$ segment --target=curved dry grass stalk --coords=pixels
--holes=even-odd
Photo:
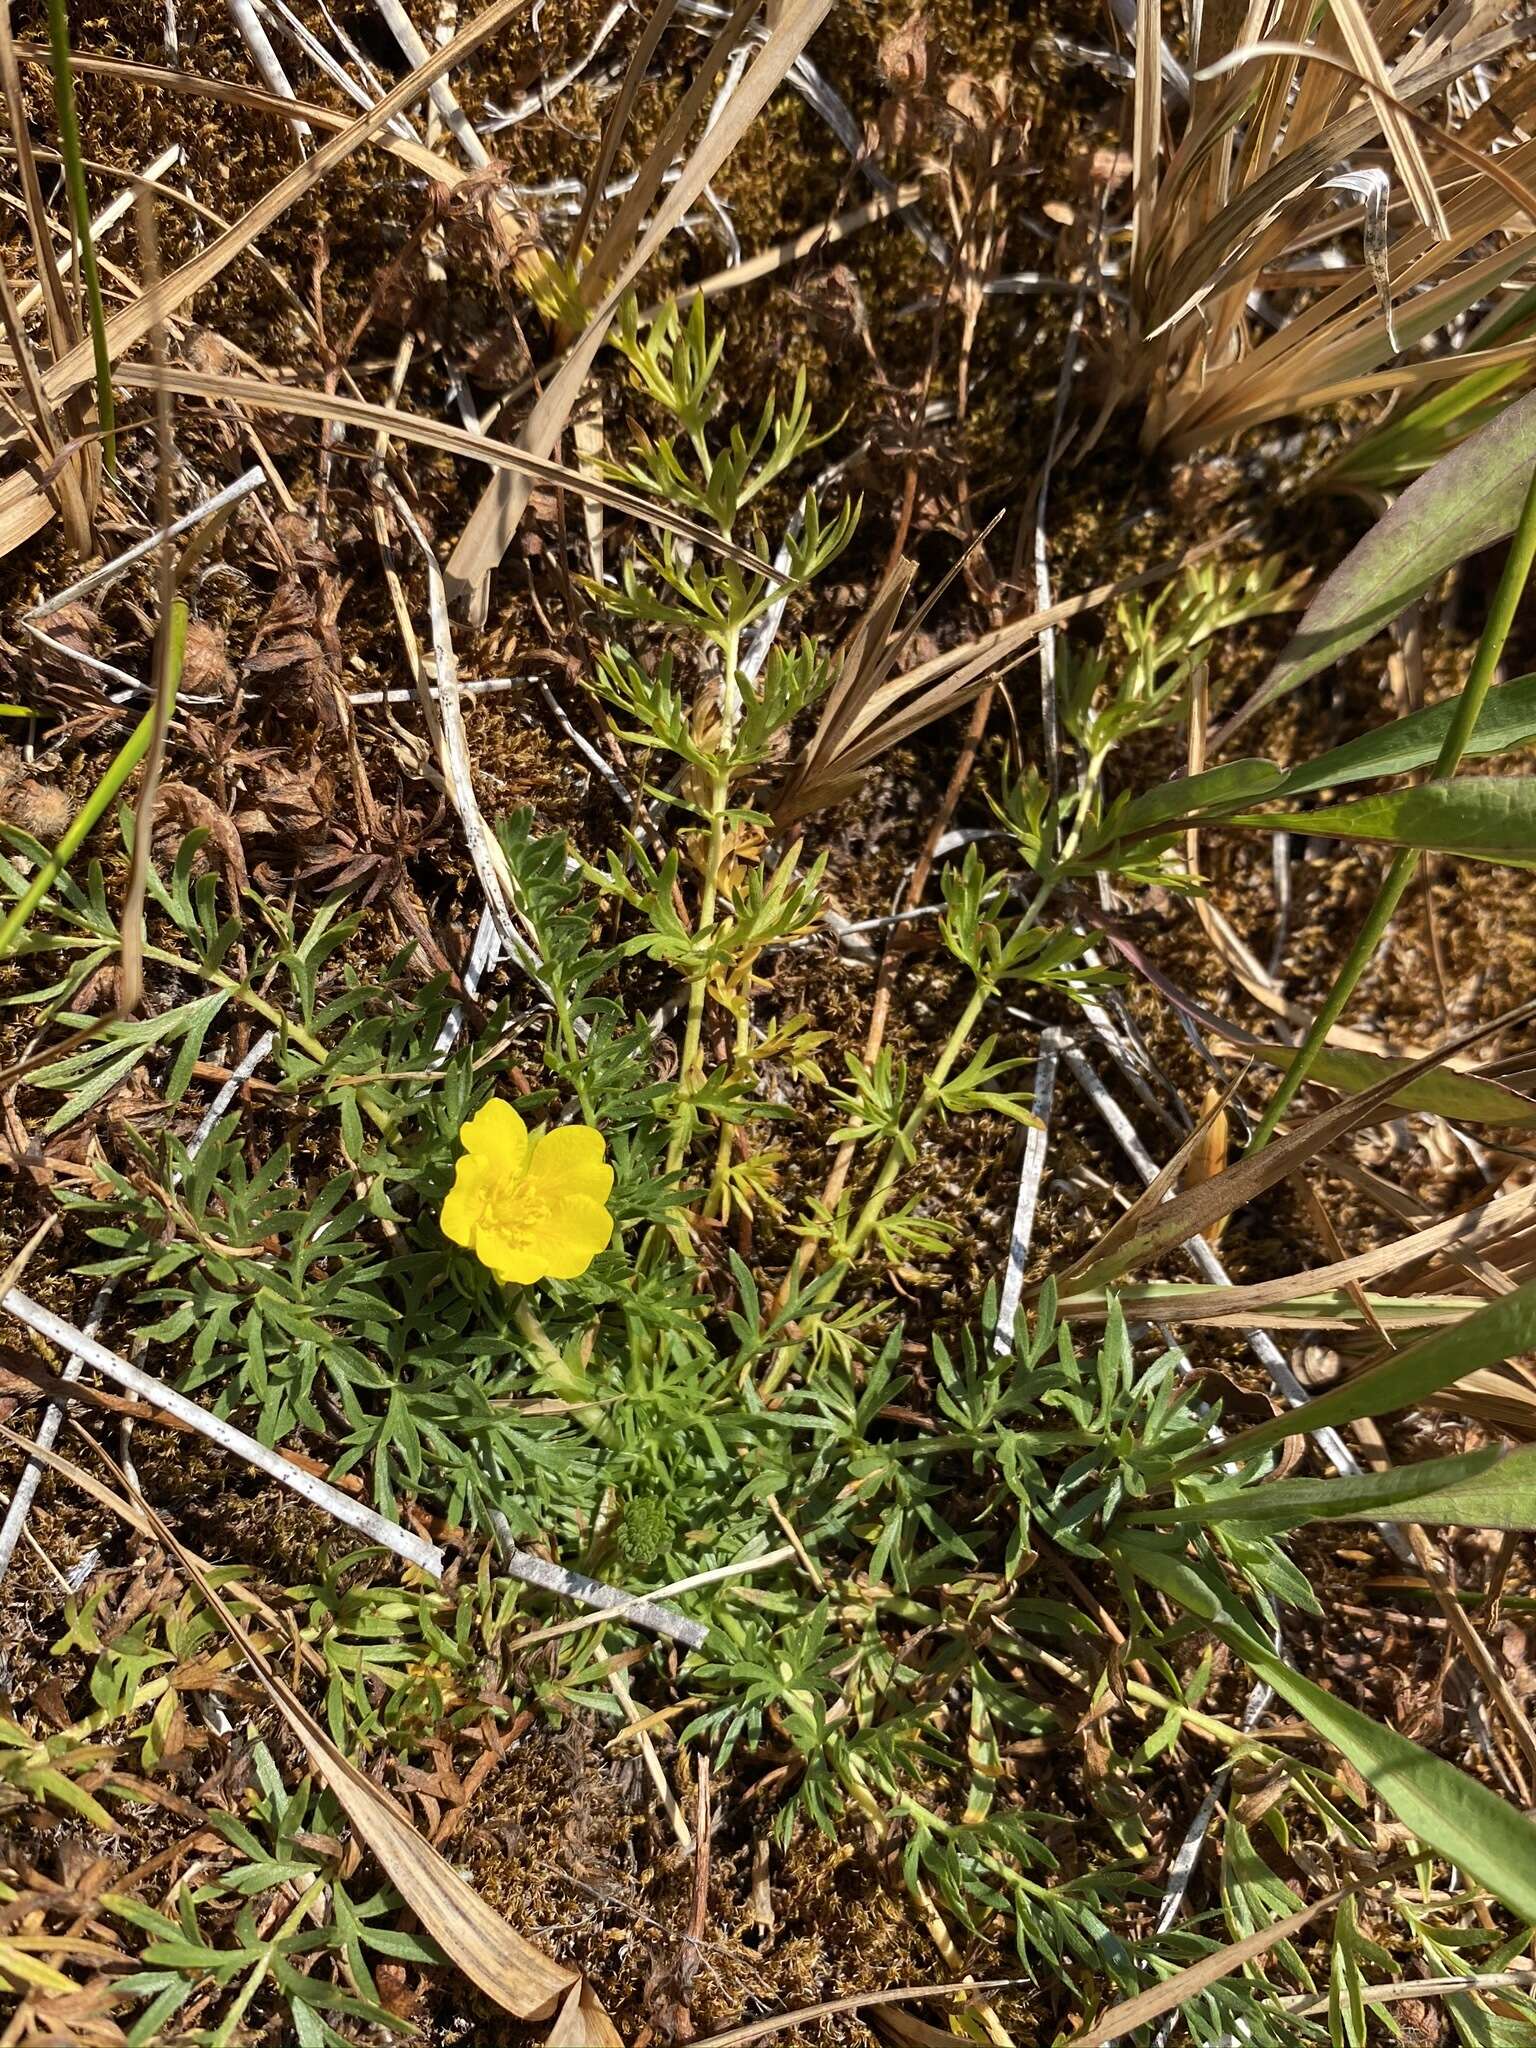
[[[444,453],[465,457],[490,468],[515,472],[531,481],[564,490],[673,533],[697,547],[709,550],[770,581],[777,580],[771,564],[659,502],[555,461],[537,458],[526,451],[413,412],[295,385],[195,371],[175,365],[130,364],[120,367],[119,380],[131,389],[168,390],[187,396],[199,396],[266,412],[283,413],[390,435]],[[359,445],[357,452],[366,458],[371,452]]]
[[[1385,28],[1352,0],[1327,18],[1314,43],[1298,39],[1310,18],[1302,7],[1283,7],[1268,38],[1254,12],[1232,27],[1230,48],[1201,48],[1188,123],[1161,182],[1133,281],[1133,322],[1122,370],[1126,388],[1148,393],[1147,440],[1183,454],[1256,423],[1358,393],[1392,356],[1431,333],[1525,260],[1529,251],[1482,257],[1489,274],[1461,260],[1489,238],[1535,216],[1528,146],[1496,158],[1489,136],[1473,141],[1429,117],[1423,107],[1460,76],[1529,40],[1529,20],[1484,32],[1480,22],[1436,10],[1435,0],[1413,0]],[[1291,253],[1314,242],[1318,216],[1341,169],[1377,135],[1385,139],[1415,216],[1343,282],[1264,338],[1250,334],[1249,298],[1260,282],[1285,273]],[[1398,304],[1384,319],[1380,299],[1386,286]],[[1156,168],[1138,164],[1138,179],[1150,180]]]
[[[359,148],[376,140],[400,153],[408,146],[386,132],[390,121],[528,5],[530,0],[493,0],[493,4],[370,108],[332,131],[309,158],[295,167],[224,233],[167,276],[153,306],[143,296],[118,309],[106,322],[106,349],[114,363],[147,338],[153,326],[214,281],[242,251]],[[10,551],[43,527],[53,514],[48,478],[34,463],[0,480],[0,555]],[[63,407],[91,381],[95,368],[90,341],[76,339],[38,377],[42,400],[46,408]],[[296,104],[269,95],[290,121]],[[3,66],[6,45],[0,45],[0,72]]]

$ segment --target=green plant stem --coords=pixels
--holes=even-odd
[[[25,891],[0,924],[0,959],[6,958],[37,907],[147,753],[155,729],[156,715],[152,709],[141,719]]]
[[[708,961],[702,961],[690,981],[688,1009],[678,1077],[679,1101],[668,1153],[667,1166],[669,1173],[679,1172],[698,1121],[694,1100],[700,1083],[700,1054],[709,978]],[[719,897],[720,872],[724,857],[730,778],[726,751],[729,744],[723,727],[720,746],[711,774],[708,805],[709,839],[694,938],[702,944],[715,930]],[[727,708],[738,700],[740,627],[734,626],[722,636],[721,704]]]
[[[990,981],[979,981],[929,1075],[925,1079],[921,1095],[889,1146],[878,1175],[845,1243],[848,1259],[855,1258],[882,1215],[889,1193],[903,1166],[911,1158],[917,1135],[939,1099],[939,1094],[994,988]]]
[[[1348,955],[1295,1056],[1277,1086],[1248,1146],[1249,1156],[1267,1147],[1292,1100],[1305,1082],[1382,939],[1401,900],[1418,871],[1419,851],[1408,847],[1397,853]],[[1536,475],[1534,471],[1468,678],[1457,704],[1433,771],[1433,780],[1443,780],[1455,775],[1488,693],[1536,556]]]
[[[77,241],[94,358],[98,414],[103,433],[107,474],[115,479],[117,473],[115,415],[104,305],[94,243],[75,100],[66,0],[47,0],[51,71],[59,140],[74,235]]]

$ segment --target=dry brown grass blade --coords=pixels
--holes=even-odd
[[[244,249],[358,149],[378,137],[392,118],[476,49],[530,2],[526,0],[494,0],[486,10],[397,84],[382,99],[322,142],[310,157],[285,176],[221,237],[167,276],[162,287],[164,310],[172,311],[194,294],[205,289]],[[158,315],[142,298],[112,314],[107,325],[108,345],[114,359],[145,339]],[[55,402],[79,387],[92,374],[89,344],[81,341],[49,370],[44,383]],[[285,117],[291,119],[294,107],[284,101]]]
[[[1411,124],[1392,103],[1392,81],[1360,0],[1331,0],[1332,19],[1338,28],[1357,72],[1365,79],[1395,163],[1421,222],[1442,241],[1450,234],[1441,200]]]
[[[901,674],[890,675],[891,663],[933,600],[927,600],[917,619],[888,648],[868,655],[858,646],[856,666],[850,667],[846,656],[814,735],[773,798],[770,807],[781,828],[843,800],[857,791],[864,773],[880,755],[929,724],[969,702],[1030,654],[1041,633],[1171,576],[1227,546],[1248,529],[1244,521],[1179,556],[1113,583],[1103,584],[967,641]]]
[[[153,726],[140,780],[129,869],[120,924],[120,965],[116,1010],[120,1016],[136,1011],[143,996],[144,912],[152,852],[156,804],[165,755],[166,740],[179,683],[185,613],[177,612],[177,563],[174,545],[168,538],[161,543],[158,579],[159,614],[154,647]],[[154,319],[150,334],[153,366],[164,369],[163,299],[153,201],[142,189],[135,196],[144,293]],[[155,392],[156,460],[156,524],[163,532],[173,523],[172,482],[176,466],[171,392],[162,382]]]
[[[1147,2025],[1170,2012],[1283,1941],[1290,1940],[1322,1912],[1338,1904],[1346,1894],[1343,1888],[1329,1893],[1241,1939],[1207,1955],[1153,1987],[1113,2006],[1088,2028],[1069,2038],[1062,2048],[1102,2048],[1102,2044]]]
[[[773,579],[773,568],[749,551],[726,541],[716,532],[674,513],[664,504],[574,469],[423,415],[307,387],[195,371],[174,365],[158,370],[153,365],[129,364],[121,367],[120,380],[126,387],[153,391],[161,386],[184,396],[207,397],[251,408],[355,426],[370,434],[382,433],[495,468],[513,471],[675,533],[696,546],[727,557],[752,572]]]
[[[580,263],[598,200],[605,189],[643,80],[676,7],[676,0],[658,0],[635,46],[605,126],[584,195],[582,208],[569,244],[574,261]],[[600,274],[595,260],[582,275],[584,304],[594,303],[587,295],[589,279],[594,289],[600,288]]]
[[[753,2020],[697,2040],[692,2048],[747,2048],[749,2044],[805,2027],[818,2020],[855,2013],[908,2000],[947,1997],[966,1997],[991,1991],[1022,1988],[1034,1980],[1015,1977],[972,1979],[934,1985],[904,1985],[853,1994]]]
[[[624,194],[581,280],[583,303],[596,307],[632,259],[647,211],[660,193],[666,175],[706,107],[716,81],[732,53],[742,41],[758,9],[752,0],[741,0],[721,26],[691,82],[641,164],[632,187]],[[693,185],[692,198],[697,198],[708,178]],[[689,177],[691,165],[685,165],[682,176]],[[683,218],[678,211],[673,226]]]
[[[517,445],[527,453],[546,458],[559,436],[624,293],[738,144],[826,15],[832,0],[788,0],[717,124],[703,136],[648,225],[614,272],[612,285],[520,431]],[[485,489],[445,568],[452,596],[483,619],[491,574],[499,564],[527,506],[529,486],[511,469]],[[733,13],[728,29],[751,18],[752,8]],[[595,264],[606,261],[607,237]]]
[[[1284,150],[1261,159],[1267,166],[1248,179],[1186,239],[1182,238],[1185,200],[1202,161],[1200,150],[1186,147],[1166,178],[1160,196],[1159,238],[1173,250],[1170,260],[1159,264],[1157,283],[1146,310],[1146,331],[1161,330],[1200,303],[1231,258],[1248,243],[1260,268],[1274,251],[1265,239],[1267,226],[1340,163],[1365,146],[1380,123],[1374,106],[1358,104],[1329,119],[1318,131],[1300,137],[1288,126]],[[1408,116],[1476,64],[1493,62],[1530,36],[1531,24],[1524,22],[1493,29],[1457,48],[1440,53],[1400,80],[1392,104]],[[1310,44],[1273,37],[1216,61],[1200,75],[1206,83],[1250,63],[1305,65],[1321,80],[1343,73],[1352,83],[1364,84],[1351,66]],[[1491,160],[1464,146],[1453,150],[1483,172]],[[1234,118],[1242,103],[1240,96],[1229,103]]]
[[[248,1663],[364,1842],[414,1914],[450,1960],[487,1997],[520,2020],[531,2021],[553,2016],[580,1978],[577,1972],[558,1964],[511,1929],[417,1831],[389,1797],[349,1761],[260,1650],[199,1563],[131,1484],[108,1454],[97,1449],[127,1500],[108,1495],[114,1507],[132,1522],[138,1515],[179,1563]],[[591,2005],[594,2027],[590,2048],[623,2048],[595,1999]]]
[[[95,447],[82,445],[77,453],[63,458],[60,451],[83,422],[78,407],[66,419],[57,420],[44,386],[43,375],[25,335],[24,322],[7,277],[0,277],[0,311],[26,406],[22,423],[48,483],[36,478],[44,524],[50,507],[55,505],[63,519],[71,552],[86,556],[92,545],[91,524],[99,479],[99,454]],[[43,302],[50,351],[55,360],[79,340],[79,326],[55,259],[51,225],[35,162],[27,121],[16,47],[11,37],[9,0],[0,0],[0,81],[37,276]]]
[[[836,676],[823,706],[813,738],[785,778],[769,807],[781,829],[823,805],[818,790],[838,778],[837,762],[850,722],[869,693],[885,680],[903,642],[896,625],[916,572],[916,564],[904,559],[894,565],[845,640],[838,662]]]
[[[531,0],[493,0],[493,4],[366,112],[349,121],[324,111],[315,125],[336,131],[231,227],[164,280],[163,305],[168,314],[208,285],[295,203],[359,148],[374,141],[451,185],[463,176],[434,155],[381,132],[395,115],[482,44]],[[35,468],[24,468],[0,479],[0,556],[10,552],[43,528],[54,514],[46,483]],[[88,340],[68,347],[43,375],[43,388],[49,403],[61,405],[91,379],[94,369]],[[107,321],[108,349],[115,360],[146,338],[153,320],[142,298],[113,313]],[[189,81],[184,88],[254,106],[269,99],[289,122],[295,113],[294,104],[248,91],[220,93],[206,81]],[[76,67],[112,74],[118,69],[104,60],[77,59]],[[17,55],[40,61],[32,46],[17,46]],[[153,73],[155,67],[127,66],[125,72]],[[161,82],[172,84],[177,74],[165,73]]]
[[[1247,426],[1317,403],[1352,378],[1367,378],[1393,351],[1376,307],[1371,269],[1366,265],[1349,282],[1302,309],[1273,335],[1236,361],[1216,363],[1173,402],[1160,428],[1171,451],[1186,453]],[[1406,348],[1477,297],[1480,277],[1455,262],[1521,218],[1536,222],[1536,195],[1523,179],[1536,160],[1529,142],[1501,157],[1484,155],[1400,95],[1381,95],[1407,122],[1476,174],[1459,185],[1446,206],[1447,236],[1442,242],[1416,226],[1395,241],[1386,255],[1401,312],[1399,340]],[[1354,118],[1348,115],[1322,138],[1283,160],[1237,198],[1177,261],[1148,323],[1158,332],[1170,329],[1202,303],[1226,268],[1234,267],[1243,236],[1324,175],[1339,159],[1338,132]],[[1271,39],[1245,48],[1210,69],[1218,72],[1284,54],[1317,72],[1368,84],[1350,63],[1314,46]],[[1521,266],[1521,252],[1501,249],[1479,256],[1491,283]],[[1404,83],[1401,91],[1422,98],[1424,81],[1448,68],[1435,65]],[[1464,69],[1472,53],[1467,47],[1447,61],[1452,73]],[[1251,260],[1261,269],[1268,260],[1262,240]],[[1417,290],[1432,279],[1440,280],[1430,293]]]
[[[298,120],[323,133],[340,134],[355,126],[356,116],[303,100],[289,100],[256,86],[134,60],[73,52],[71,61],[75,72],[113,79],[144,89],[165,91],[272,115],[286,126]],[[388,131],[368,137],[370,145],[397,157],[404,164],[451,188],[477,175],[472,169],[439,154],[419,141]],[[32,43],[20,42],[15,45],[18,60],[33,67],[47,67],[48,51]],[[113,171],[112,175],[128,178],[130,173]]]
[[[52,355],[59,357],[80,338],[80,330],[73,301],[69,297],[57,264],[47,208],[33,156],[18,63],[20,52],[11,35],[9,0],[0,0],[0,87],[3,91],[11,141],[15,149],[25,215],[44,306]]]
[[[1194,1187],[1163,1207],[1107,1258],[1096,1250],[1067,1269],[1058,1281],[1064,1291],[1089,1291],[1107,1286],[1123,1273],[1172,1249],[1265,1192],[1326,1147],[1385,1113],[1405,1084],[1440,1067],[1448,1057],[1536,1013],[1534,1002],[1476,1027],[1372,1087],[1329,1108],[1302,1125],[1279,1136],[1264,1151],[1250,1154],[1211,1180]]]
[[[1132,268],[1138,277],[1144,274],[1149,258],[1158,183],[1162,123],[1161,0],[1136,0],[1136,60],[1134,98],[1132,215]]]
[[[1185,1176],[1185,1168],[1193,1161],[1219,1122],[1224,1126],[1227,1109],[1244,1076],[1240,1074],[1210,1101],[1191,1132],[1150,1182],[1138,1193],[1124,1213],[1116,1219],[1095,1247],[1093,1257],[1097,1262],[1111,1257],[1165,1201]],[[1061,1280],[1063,1286],[1070,1284],[1070,1270]],[[1213,1173],[1203,1176],[1204,1180],[1215,1178]]]
[[[1328,1294],[1382,1275],[1400,1272],[1411,1263],[1444,1251],[1454,1262],[1457,1254],[1486,1253],[1536,1212],[1536,1187],[1525,1187],[1401,1239],[1321,1267],[1244,1286],[1182,1289],[1170,1316],[1181,1323],[1219,1320],[1226,1326],[1260,1325],[1275,1308],[1303,1297]],[[1067,1314],[1075,1304],[1072,1282],[1062,1281],[1062,1314]],[[1481,1297],[1469,1300],[1468,1307],[1481,1305]]]

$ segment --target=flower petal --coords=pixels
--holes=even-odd
[[[549,1268],[542,1249],[517,1245],[493,1227],[477,1229],[474,1246],[475,1254],[503,1284],[527,1284],[547,1276]]]
[[[485,1164],[466,1155],[457,1162],[455,1180],[443,1203],[440,1221],[444,1233],[452,1242],[470,1248],[485,1210],[487,1171]]]
[[[534,1140],[526,1171],[554,1193],[579,1195],[599,1204],[606,1202],[613,1186],[613,1168],[604,1161],[605,1144],[602,1133],[590,1126],[575,1124],[553,1127]]]
[[[541,1234],[539,1265],[542,1276],[560,1279],[577,1278],[612,1240],[613,1220],[603,1205],[582,1194],[562,1194],[551,1199],[546,1232]]]
[[[530,1148],[527,1128],[521,1116],[504,1100],[493,1096],[477,1113],[462,1126],[459,1135],[467,1153],[478,1159],[493,1161],[499,1169],[516,1174],[526,1170]]]

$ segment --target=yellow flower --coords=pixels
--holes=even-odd
[[[465,1148],[440,1216],[444,1233],[454,1242],[469,1249],[505,1283],[525,1284],[544,1278],[570,1279],[579,1276],[610,1240],[612,1225],[605,1205],[613,1183],[613,1170],[605,1161],[602,1133],[585,1125],[558,1126],[530,1139],[526,1124],[509,1104],[493,1097],[459,1132]]]

